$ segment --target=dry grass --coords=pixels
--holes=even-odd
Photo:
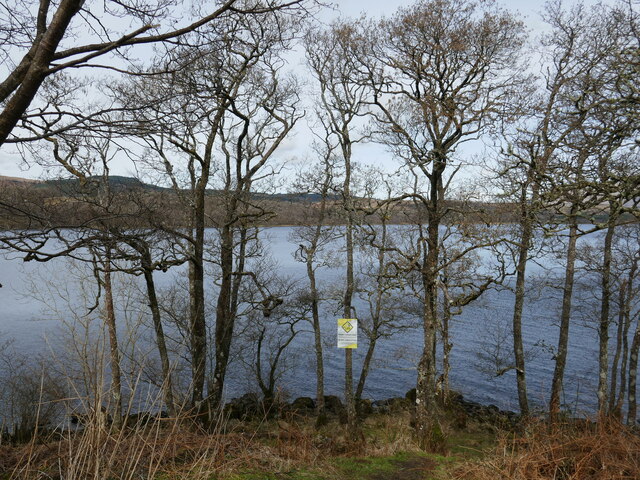
[[[96,419],[89,421],[83,430],[67,433],[61,437],[37,438],[28,444],[20,446],[0,445],[0,477],[3,471],[8,478],[17,480],[36,479],[97,479],[127,479],[181,478],[197,480],[223,477],[244,471],[281,472],[321,467],[326,473],[331,470],[332,458],[353,456],[382,456],[417,450],[412,440],[408,414],[372,416],[365,421],[361,441],[356,444],[350,442],[345,428],[335,420],[319,430],[314,428],[314,417],[292,417],[276,420],[232,423],[221,421],[213,434],[198,430],[189,419],[176,420],[168,419],[157,420],[147,425],[117,430]]]
[[[506,435],[502,437],[495,452],[481,460],[466,464],[455,471],[455,478],[461,480],[540,480],[544,479],[567,480],[640,480],[640,438],[637,433],[616,422],[604,421],[597,424],[586,422],[575,422],[553,426],[543,423],[531,424],[521,436]]]
[[[206,478],[215,467],[228,444],[232,442],[232,435],[222,441],[220,435],[208,435],[186,428],[183,421],[168,420],[155,422],[151,425],[116,430],[98,422],[91,422],[81,431],[69,432],[62,437],[37,438],[28,444],[20,447],[3,446],[0,452],[0,470],[10,473],[10,479],[48,479],[55,478],[72,479],[89,478],[96,479],[117,478],[122,479],[153,478],[163,471],[171,471],[179,464],[181,468],[188,464],[188,470],[203,470],[202,478]]]

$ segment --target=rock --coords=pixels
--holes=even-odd
[[[332,395],[324,396],[325,410],[326,412],[338,415],[344,410],[344,406],[340,398],[336,396]]]
[[[152,422],[165,418],[169,418],[167,411],[155,412],[143,411],[128,415],[125,415],[123,424],[128,427],[132,428],[144,426]]]
[[[290,409],[295,411],[314,410],[316,406],[315,400],[309,397],[297,397],[290,405]]]
[[[225,410],[228,414],[228,418],[233,419],[245,420],[257,416],[261,413],[261,401],[255,393],[249,393],[237,398],[233,399],[225,405]]]

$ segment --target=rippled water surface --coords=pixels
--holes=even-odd
[[[47,263],[25,263],[15,256],[0,257],[0,330],[5,338],[14,338],[14,348],[22,352],[35,353],[60,348],[60,319],[70,319],[93,301],[90,297],[91,287],[78,284],[66,260],[57,259]],[[475,401],[517,410],[517,397],[513,370],[497,378],[482,371],[479,354],[500,342],[505,350],[509,350],[509,327],[513,305],[513,295],[509,290],[490,291],[456,317],[452,326],[451,379],[452,387]],[[528,386],[532,402],[541,406],[547,401],[554,366],[550,346],[556,345],[558,328],[554,323],[559,311],[559,292],[547,289],[533,295],[526,303],[523,328],[526,347],[534,353],[528,365]],[[415,328],[380,341],[372,370],[367,382],[365,397],[377,399],[403,395],[415,385],[415,366],[422,344],[422,332]],[[578,412],[590,412],[596,402],[595,391],[597,364],[597,333],[585,320],[572,323],[565,391],[566,403]],[[286,370],[279,384],[293,397],[316,394],[311,334],[307,331],[298,337],[293,347],[299,354],[286,361]],[[289,241],[290,227],[268,228],[263,238],[276,259],[280,273],[305,279],[305,266],[295,261],[291,253],[298,247]],[[326,392],[338,395],[342,392],[344,352],[334,347],[335,329],[335,314],[326,311],[323,320],[324,335],[330,345],[325,350]],[[238,365],[230,370],[227,397],[235,396],[249,389],[246,375]],[[179,268],[164,274],[157,274],[158,284],[167,287],[181,274]],[[324,283],[335,283],[340,276],[337,270],[323,270],[318,274]],[[355,353],[355,372],[359,371],[365,348],[361,335],[360,347]],[[553,259],[546,259],[547,267],[560,268]],[[533,264],[530,270],[535,273],[541,269]],[[60,298],[71,299],[71,306],[66,302]]]

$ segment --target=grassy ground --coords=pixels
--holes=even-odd
[[[495,445],[496,437],[486,426],[469,426],[464,431],[448,428],[449,455],[444,456],[430,455],[420,451],[413,440],[409,411],[399,411],[391,414],[372,415],[364,421],[362,439],[355,445],[347,440],[345,428],[335,419],[319,429],[314,426],[314,417],[291,417],[284,419],[226,423],[215,433],[196,432],[182,425],[169,424],[153,425],[125,432],[114,431],[104,426],[91,426],[84,432],[60,438],[41,439],[22,446],[0,445],[0,479],[60,479],[93,478],[97,479],[216,480],[417,480],[450,478],[450,472],[462,463],[482,456]]]
[[[421,452],[413,440],[409,411],[373,415],[364,420],[361,439],[356,443],[349,441],[345,427],[335,418],[322,428],[315,428],[314,416],[284,417],[276,420],[224,421],[214,433],[193,430],[193,425],[168,420],[130,429],[114,430],[104,424],[89,425],[84,431],[46,438],[40,437],[26,445],[0,444],[0,479],[71,480],[87,479],[102,480],[379,480],[634,480],[640,479],[640,437],[637,431],[614,421],[591,422],[570,420],[563,424],[549,425],[543,422],[520,424],[517,432],[500,430],[493,425],[468,418],[464,425],[452,418],[442,423],[448,446],[446,456]]]
[[[356,452],[337,452],[330,448],[310,465],[295,465],[275,471],[264,469],[249,469],[245,471],[232,473],[224,478],[228,480],[339,480],[343,479],[358,480],[442,480],[450,478],[459,466],[473,460],[482,458],[496,446],[496,435],[492,430],[482,426],[472,426],[462,431],[449,431],[448,441],[449,451],[448,455],[438,455],[421,452],[413,442],[408,429],[408,416],[402,415],[391,422],[387,417],[374,417],[367,420],[364,427],[365,443],[360,447],[367,455],[360,455]]]

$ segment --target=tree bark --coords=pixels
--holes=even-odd
[[[48,74],[49,66],[53,59],[57,48],[74,16],[78,13],[84,4],[84,0],[62,0],[59,5],[49,25],[41,36],[35,52],[30,51],[27,55],[33,57],[28,61],[29,66],[14,93],[6,103],[0,115],[0,146],[4,143],[18,122],[33,100]]]
[[[452,345],[450,342],[450,335],[449,330],[451,318],[451,307],[446,298],[443,301],[442,335],[443,352],[442,365],[443,370],[442,375],[443,380],[442,389],[442,399],[444,402],[448,401],[449,395],[450,383],[449,378],[451,366],[450,361],[450,353],[452,349]]]
[[[163,378],[162,387],[165,402],[169,415],[174,419],[177,414],[174,401],[170,361],[166,344],[166,339],[164,334],[153,274],[150,252],[146,249],[143,254],[143,269],[148,298],[156,337],[156,342],[160,358]]]
[[[558,420],[560,409],[560,404],[563,387],[563,382],[568,350],[568,344],[572,304],[572,298],[574,283],[575,272],[576,250],[578,232],[577,219],[575,215],[576,206],[573,204],[569,218],[569,234],[566,255],[565,277],[563,295],[558,344],[555,360],[555,364],[549,408],[550,419],[552,423]]]
[[[318,291],[316,281],[315,271],[313,267],[313,261],[315,254],[315,247],[312,246],[309,250],[313,250],[313,254],[307,252],[306,262],[306,266],[311,298],[312,323],[314,334],[314,344],[316,364],[316,411],[317,415],[321,415],[324,410],[324,370],[323,357],[322,334],[320,324],[319,304]]]
[[[362,398],[362,396],[367,377],[370,370],[371,361],[372,361],[377,341],[376,336],[378,332],[373,332],[372,338],[369,340],[369,344],[364,358],[362,367],[355,393],[355,400],[358,404]]]
[[[220,409],[222,402],[223,390],[233,333],[234,320],[231,309],[233,278],[233,231],[229,221],[220,231],[221,251],[220,255],[221,281],[216,310],[215,343],[215,362],[212,387],[210,393],[210,402],[213,410]]]
[[[637,412],[637,385],[638,363],[638,357],[640,349],[640,323],[638,321],[630,349],[629,362],[628,397],[628,404],[627,425],[632,426],[636,426]]]
[[[526,266],[529,254],[529,250],[533,235],[533,221],[531,207],[527,201],[527,188],[523,185],[520,201],[520,239],[518,249],[518,257],[516,267],[516,277],[515,298],[513,318],[513,339],[518,397],[521,416],[529,416],[529,410],[526,381],[526,370],[523,341],[522,332],[522,321],[525,292]],[[537,189],[535,187],[532,202],[537,199]]]
[[[624,306],[625,300],[626,282],[624,281],[620,284],[618,303],[619,305],[618,320],[616,335],[616,345],[611,370],[611,375],[609,397],[609,414],[616,418],[620,417],[621,412],[617,410],[618,400],[617,396],[618,390],[617,380],[619,375],[622,376],[623,372],[622,368],[618,369],[620,362],[624,344],[623,336],[625,332],[625,325]],[[621,387],[624,381],[621,377]]]
[[[204,390],[206,367],[206,322],[204,310],[204,271],[203,246],[200,242],[201,235],[196,234],[196,240],[193,246],[189,263],[190,320],[190,339],[192,379],[192,395],[191,404],[196,410],[200,410],[204,395]]]
[[[598,400],[598,412],[600,416],[606,415],[608,404],[608,350],[610,315],[610,302],[611,288],[610,284],[612,253],[612,243],[615,230],[615,225],[610,217],[609,224],[605,237],[603,251],[603,259],[601,279],[601,303],[599,327],[598,331],[599,339],[599,378],[597,394]]]
[[[189,270],[190,316],[190,343],[192,363],[192,396],[191,403],[198,413],[202,413],[204,390],[206,376],[207,334],[205,312],[204,273],[205,202],[206,194],[206,188],[209,178],[211,151],[210,145],[215,134],[215,130],[211,129],[204,158],[200,163],[202,170],[198,179],[193,184],[194,193],[193,206],[191,213],[192,241],[190,249]]]
[[[437,278],[440,214],[440,188],[446,159],[436,159],[430,178],[430,194],[427,210],[428,217],[426,258],[421,272],[422,279],[424,304],[423,311],[423,351],[417,367],[418,376],[416,390],[416,431],[419,445],[422,449],[435,452],[442,452],[445,448],[444,436],[439,423],[435,392],[436,359],[434,354],[436,343],[437,317]]]
[[[351,147],[347,133],[343,131],[343,136],[341,137],[345,164],[345,177],[343,187],[344,205],[347,218],[347,223],[345,229],[346,255],[346,282],[343,300],[344,314],[344,318],[352,318],[352,305],[354,290],[354,235],[352,202],[350,189],[351,183]],[[355,441],[358,437],[358,430],[353,389],[353,367],[352,363],[353,351],[350,347],[345,349],[345,399],[347,414],[347,421],[351,440]]]
[[[104,296],[105,320],[108,330],[110,349],[110,362],[112,383],[111,388],[111,393],[113,404],[113,425],[117,428],[122,427],[123,415],[122,388],[122,378],[120,366],[120,357],[113,297],[111,273],[111,261],[110,248],[107,246],[107,252],[103,263],[104,267],[103,283],[104,289]]]

